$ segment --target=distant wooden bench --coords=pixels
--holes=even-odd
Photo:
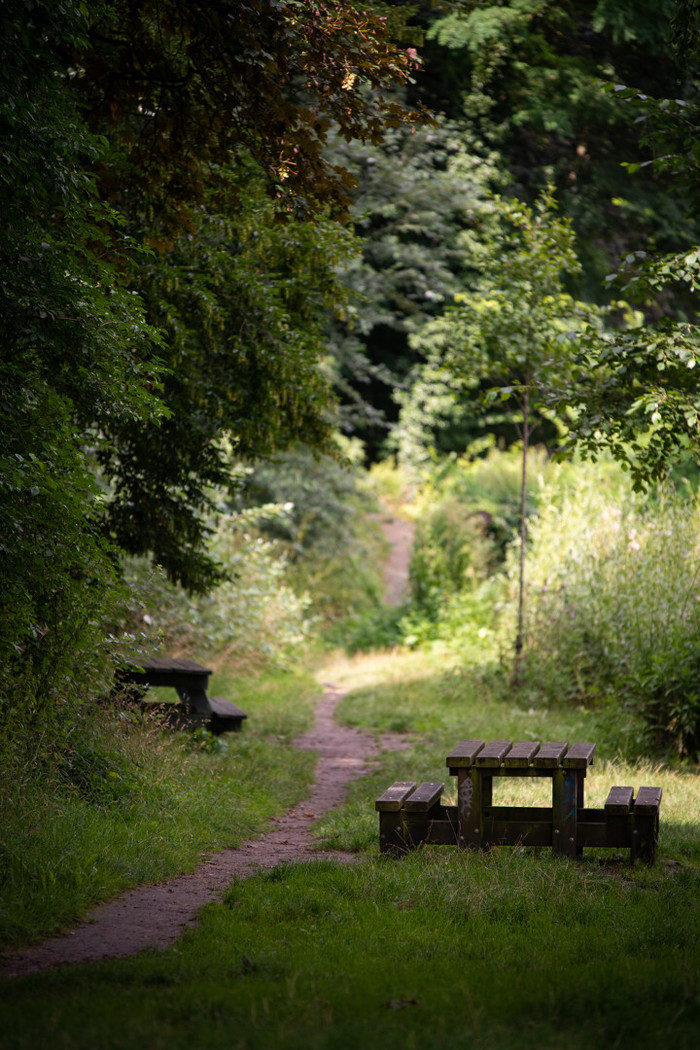
[[[458,805],[442,804],[443,783],[403,781],[394,783],[374,802],[380,821],[380,852],[400,855],[422,843],[481,848],[496,845],[550,846],[554,851],[572,857],[581,856],[585,847],[629,848],[632,864],[638,857],[653,865],[657,849],[662,788],[640,787],[635,799],[632,787],[613,787],[602,810],[584,807],[584,783],[588,767],[592,764],[595,747],[593,743],[525,742],[463,740],[446,759],[450,774],[457,777]],[[492,805],[493,777],[549,777],[552,781],[552,807]]]
[[[147,707],[160,713],[176,726],[192,728],[203,726],[218,734],[228,731],[241,731],[243,720],[248,717],[237,705],[225,699],[208,696],[207,691],[211,670],[189,659],[161,658],[150,658],[139,663],[121,668],[117,677],[119,684],[130,684],[141,688],[140,692],[150,686],[175,688],[181,705],[157,704],[143,701]]]

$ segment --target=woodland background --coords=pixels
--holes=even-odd
[[[160,649],[227,661],[245,675],[291,666],[315,645],[434,647],[484,654],[492,672],[535,704],[608,705],[632,725],[636,751],[693,760],[700,745],[700,554],[697,543],[698,332],[698,6],[691,0],[372,3],[228,0],[5,0],[0,9],[0,200],[0,516],[0,755],[6,784],[108,793],[115,729],[105,703],[117,661]],[[414,517],[418,525],[410,597],[398,610],[382,606],[377,521],[381,508]],[[518,567],[527,547],[525,619],[516,624]],[[513,640],[521,660],[513,681]]]

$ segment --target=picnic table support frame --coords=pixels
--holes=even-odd
[[[554,772],[552,783],[553,851],[574,858],[577,854],[577,837],[578,789],[577,779],[574,772],[558,768]]]
[[[451,774],[457,777],[457,805],[442,804],[440,796],[443,785],[431,782],[417,787],[414,782],[397,782],[375,803],[380,815],[380,852],[401,855],[420,844],[455,844],[461,849],[480,849],[495,845],[549,846],[556,854],[573,859],[582,856],[584,847],[629,848],[632,864],[638,858],[653,865],[657,852],[661,788],[641,787],[635,800],[633,789],[613,787],[603,810],[584,807],[585,776],[595,750],[595,744],[538,743],[524,742],[514,745],[507,741],[486,742],[469,740],[458,745],[446,760]],[[493,777],[551,778],[552,785],[552,807],[493,806]]]

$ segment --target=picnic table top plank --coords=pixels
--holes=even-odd
[[[446,760],[446,765],[455,768],[462,768],[472,766],[478,753],[485,747],[485,741],[481,740],[463,740],[453,750]]]
[[[568,742],[554,742],[550,741],[542,744],[537,754],[534,758],[533,763],[534,767],[539,768],[555,768],[560,766],[563,758],[567,751],[568,746]]]
[[[212,671],[193,660],[186,658],[156,657],[151,657],[144,660],[131,662],[130,667],[135,670],[143,669],[146,673],[151,672],[167,673],[171,672],[175,674],[183,672],[189,674],[210,675]]]
[[[476,765],[480,767],[500,767],[512,746],[511,742],[506,740],[495,740],[487,743],[479,752],[476,757]]]
[[[571,745],[564,758],[562,764],[566,768],[586,769],[592,763],[596,745],[589,742],[576,742]]]
[[[540,745],[538,741],[520,741],[515,743],[505,757],[504,761],[504,765],[509,768],[526,768],[530,766],[535,756],[539,750]]]

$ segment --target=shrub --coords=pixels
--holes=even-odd
[[[376,609],[382,600],[382,540],[370,514],[377,509],[376,499],[361,485],[362,446],[358,443],[338,438],[342,462],[327,456],[319,457],[305,449],[297,449],[251,467],[242,494],[241,507],[262,508],[259,519],[262,534],[278,544],[288,563],[287,578],[295,588],[308,594],[315,614],[326,624],[338,623],[347,617]],[[264,513],[264,505],[287,507],[286,515]]]
[[[520,453],[515,449],[504,452],[492,447],[482,457],[475,446],[471,453],[461,457],[453,455],[434,465],[424,483],[416,505],[417,531],[410,573],[414,601],[418,610],[435,622],[444,620],[446,611],[455,596],[476,590],[502,566],[507,546],[518,526],[520,499],[521,466]],[[528,507],[530,514],[534,510],[539,489],[538,481],[549,468],[546,452],[534,448],[529,457]]]
[[[212,540],[211,554],[227,568],[231,578],[203,596],[192,596],[170,583],[163,572],[140,559],[130,559],[127,565],[127,577],[133,589],[132,615],[134,631],[140,631],[144,641],[182,655],[217,654],[217,660],[249,668],[282,665],[304,648],[311,630],[308,597],[296,593],[286,581],[287,560],[273,543],[258,535],[249,515],[234,515],[220,521]]]
[[[700,508],[696,499],[668,488],[647,497],[636,495],[618,469],[599,464],[578,466],[575,486],[564,487],[556,480],[542,488],[537,517],[531,522],[528,560],[525,685],[550,698],[589,702],[611,696],[640,710],[655,743],[674,741],[681,753],[695,753],[700,745],[700,570]],[[511,600],[500,619],[499,636],[504,651],[514,636],[514,604]],[[513,586],[517,569],[516,546],[509,553],[508,572]]]

